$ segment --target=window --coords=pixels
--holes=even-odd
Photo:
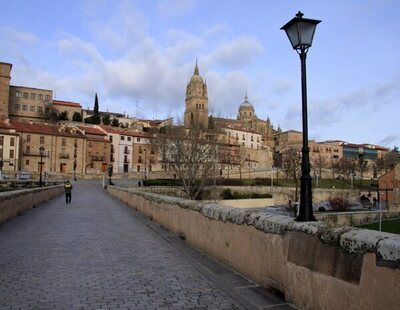
[[[46,101],[50,101],[50,95],[45,95],[45,99]]]
[[[62,138],[62,146],[65,147],[66,147],[66,138]]]
[[[251,143],[251,148],[253,148],[253,143]]]
[[[31,93],[30,95],[30,99],[32,100],[36,100],[36,94],[35,93]]]
[[[37,112],[39,113],[43,113],[43,107],[37,107]]]
[[[30,106],[30,110],[31,112],[35,112],[36,108],[35,106]]]
[[[245,140],[245,134],[243,134],[242,139],[243,140]]]
[[[29,133],[26,137],[26,141],[27,143],[31,142],[31,136]]]
[[[142,157],[140,155],[138,158],[138,163],[142,163]]]
[[[15,138],[13,137],[11,138],[10,139],[10,146],[15,146]]]
[[[38,100],[43,100],[43,94],[38,94]]]
[[[242,145],[245,146],[245,142],[243,142]]]
[[[9,153],[9,157],[10,159],[14,158],[14,151],[12,148]]]
[[[23,93],[23,98],[26,99],[30,98],[29,97],[29,94],[26,92]]]
[[[16,93],[16,97],[19,98],[23,97],[22,96],[22,93],[18,91]]]
[[[141,166],[137,165],[137,171],[140,172],[140,167]]]
[[[15,110],[20,110],[20,104],[15,104],[14,107]]]
[[[44,144],[45,142],[45,137],[44,136],[40,136],[40,144]]]
[[[137,142],[140,142],[140,138],[137,138]]]
[[[139,146],[139,148],[138,153],[141,154],[143,153],[142,146]]]
[[[254,139],[253,141],[253,136],[251,136],[251,140],[253,143]]]
[[[130,141],[131,141],[131,137],[127,137],[127,140]]]
[[[26,154],[30,154],[30,145],[26,145]]]
[[[0,136],[0,144],[1,146],[4,145],[4,136]]]
[[[26,165],[29,166],[29,162],[30,163],[28,158],[27,160],[26,158]]]
[[[121,136],[121,139],[122,141],[126,139],[125,138],[124,136]]]
[[[109,137],[109,141],[112,142],[113,140],[113,136],[110,135]]]
[[[23,111],[27,111],[28,110],[28,106],[26,105],[22,105],[22,109]]]

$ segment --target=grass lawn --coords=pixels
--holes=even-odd
[[[387,220],[382,222],[382,231],[385,232],[397,234],[400,234],[400,219],[395,219],[397,220]],[[366,229],[375,230],[379,231],[379,223],[370,223],[372,224],[368,224],[359,226],[358,227]]]

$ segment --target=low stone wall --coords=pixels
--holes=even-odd
[[[398,309],[400,298],[400,236],[348,227],[333,227],[322,222],[300,223],[287,216],[257,213],[246,210],[204,203],[139,191],[134,189],[125,189],[109,186],[107,190],[112,195],[148,216],[164,227],[185,238],[187,242],[230,266],[264,287],[273,287],[283,292],[287,300],[304,309]]]
[[[375,211],[370,211],[338,212],[326,212],[314,213],[314,214],[318,220],[323,221],[328,224],[334,225],[349,226],[355,226],[375,222],[379,221],[380,215],[379,211],[373,210]],[[400,218],[400,211],[388,211],[386,210],[381,213],[382,220],[397,218]]]
[[[32,208],[36,207],[45,202],[63,193],[64,192],[63,185],[58,185],[54,186],[40,188],[30,189],[25,189],[3,192],[0,193],[0,224]]]

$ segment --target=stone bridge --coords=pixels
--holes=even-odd
[[[103,191],[100,181],[79,181],[74,183],[72,203],[67,205],[60,187],[55,186],[44,190],[21,190],[12,194],[0,193],[0,270],[0,309],[292,309],[398,309],[400,300],[400,236],[346,227],[329,226],[323,223],[299,223],[288,217],[265,214],[190,201],[113,186]]]

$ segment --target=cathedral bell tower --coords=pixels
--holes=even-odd
[[[194,74],[190,81],[187,85],[186,92],[185,104],[184,121],[184,126],[187,128],[197,128],[208,129],[208,102],[207,85],[199,74],[199,71],[196,60],[196,65],[194,70]]]

